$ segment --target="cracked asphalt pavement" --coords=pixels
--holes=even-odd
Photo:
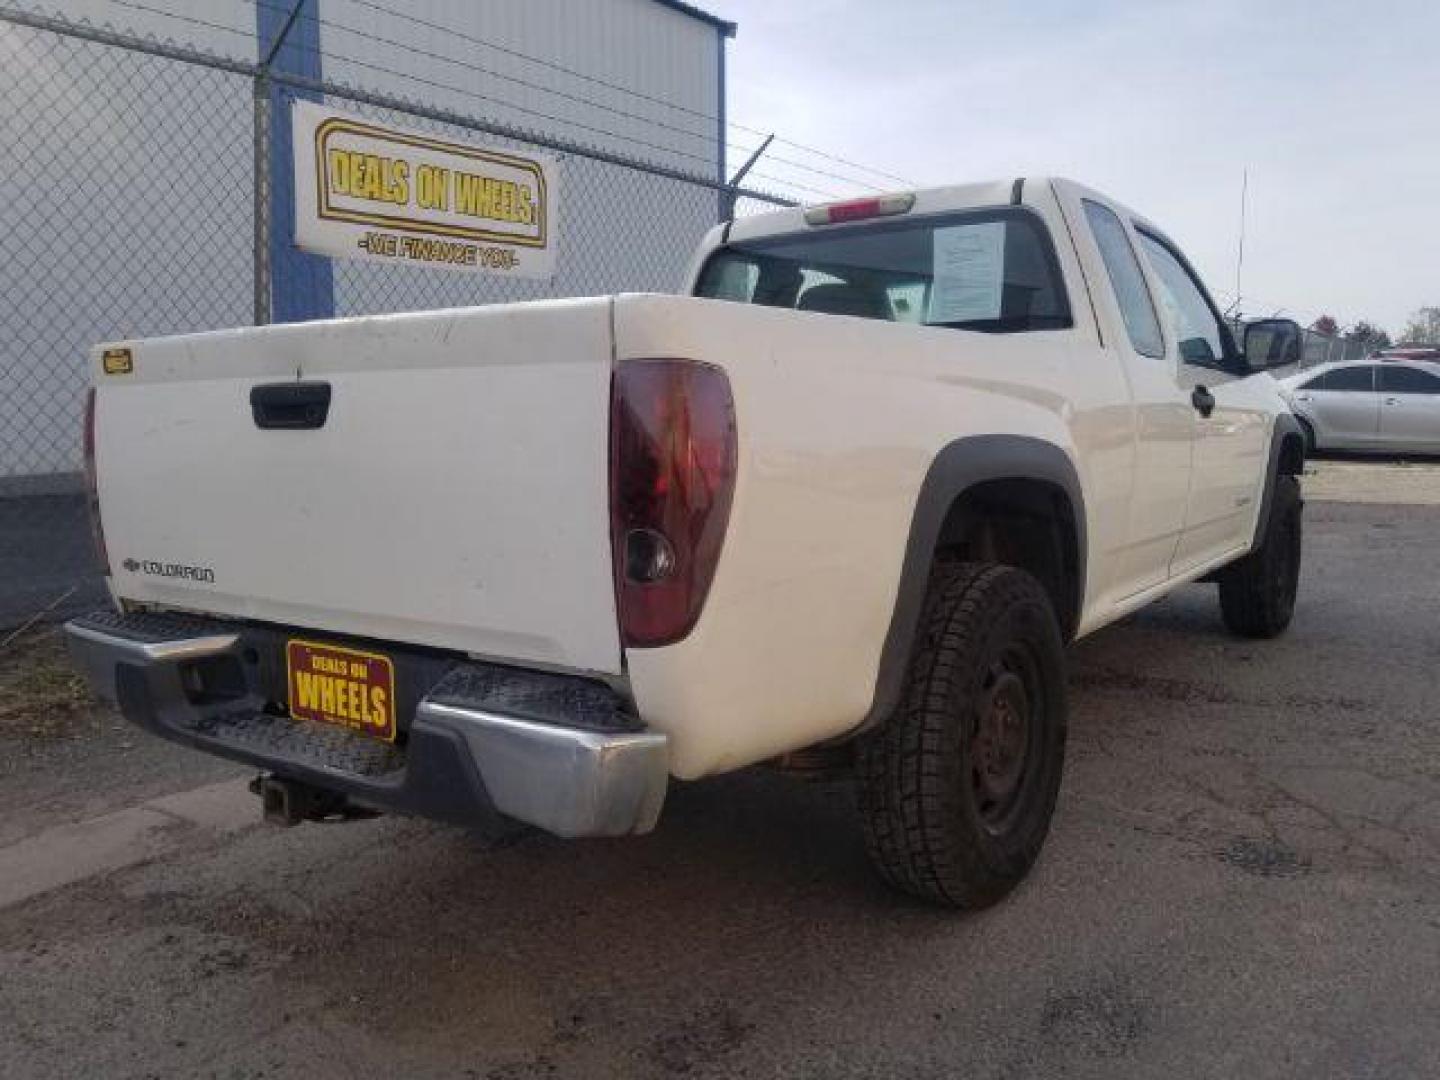
[[[869,874],[847,787],[758,771],[676,789],[655,835],[623,841],[568,843],[532,835],[497,843],[420,821],[389,819],[281,831],[260,825],[236,769],[151,740],[99,712],[81,722],[0,733],[0,1067],[6,1077],[907,1077],[1423,1077],[1440,1072],[1440,497],[1440,467],[1412,466],[1387,503],[1369,465],[1322,465],[1308,508],[1302,599],[1291,632],[1275,642],[1238,641],[1222,631],[1213,587],[1194,586],[1073,648],[1070,755],[1054,827],[1034,874],[1006,903],[974,916],[931,911],[886,891]]]

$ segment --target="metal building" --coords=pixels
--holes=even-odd
[[[304,90],[273,87],[267,174],[272,222],[259,240],[252,213],[255,113],[252,79],[223,68],[189,64],[0,19],[0,140],[9,150],[0,189],[8,256],[0,266],[0,288],[10,307],[0,318],[0,492],[39,489],[78,470],[84,350],[97,341],[245,325],[253,321],[252,284],[259,255],[270,266],[270,318],[276,321],[635,289],[674,289],[693,244],[717,216],[715,191],[569,154],[566,160],[556,277],[540,282],[314,257],[295,250],[287,216],[292,174],[287,105]],[[724,179],[725,49],[735,26],[678,0],[300,0],[228,0],[171,0],[163,4],[100,0],[59,0],[59,15],[66,21],[256,64],[272,52],[276,69],[517,128],[707,178]],[[378,108],[371,117],[401,127],[430,122]],[[446,138],[469,139],[475,135],[434,122]]]

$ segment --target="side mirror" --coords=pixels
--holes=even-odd
[[[1288,319],[1262,319],[1245,325],[1243,340],[1243,352],[1247,366],[1251,372],[1299,364],[1303,349],[1303,332],[1297,323]]]

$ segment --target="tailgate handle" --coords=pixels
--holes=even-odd
[[[250,392],[250,403],[255,425],[262,429],[284,429],[295,430],[318,429],[325,425],[331,398],[331,385],[327,382],[286,382],[254,386]]]

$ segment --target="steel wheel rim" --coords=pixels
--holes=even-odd
[[[1022,811],[1036,771],[1039,720],[1045,703],[1039,668],[1029,650],[1017,645],[1007,649],[985,670],[980,683],[980,698],[971,736],[969,781],[976,811],[983,827],[993,835],[1006,832]]]

